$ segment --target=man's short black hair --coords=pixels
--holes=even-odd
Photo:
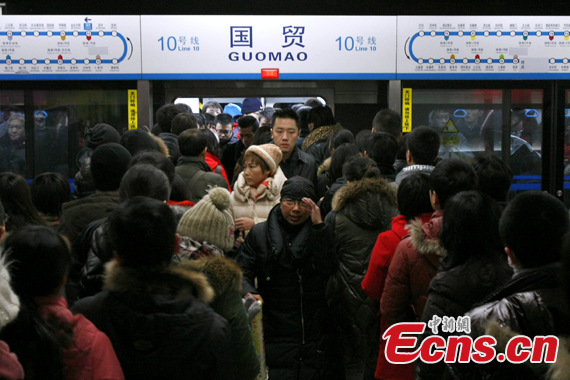
[[[171,132],[171,123],[175,116],[181,113],[192,113],[191,108],[188,112],[189,106],[182,104],[165,104],[157,110],[156,115],[156,121],[159,127],[162,132]]]
[[[276,109],[275,113],[273,114],[272,121],[272,127],[273,127],[277,118],[288,119],[292,119],[295,121],[295,125],[299,128],[299,120],[298,116],[296,112],[290,108],[286,108],[284,109]]]
[[[477,189],[489,195],[498,202],[507,202],[508,193],[513,179],[513,171],[500,158],[490,153],[484,153],[476,156],[471,164],[477,174],[478,180],[478,185]]]
[[[239,119],[238,120],[238,124],[239,128],[244,129],[252,127],[252,132],[255,133],[259,127],[259,123],[257,119],[255,117],[251,116],[244,116]]]
[[[365,146],[368,157],[375,161],[382,172],[382,168],[392,167],[394,163],[398,147],[396,139],[390,134],[382,132],[374,132],[369,137]]]
[[[162,171],[167,177],[171,186],[174,179],[175,171],[175,167],[172,161],[162,153],[155,151],[145,151],[139,153],[132,158],[129,164],[129,168],[139,164],[148,164],[153,166]]]
[[[437,158],[440,145],[440,137],[438,133],[427,127],[421,126],[413,129],[407,136],[407,147],[415,164],[422,165],[434,165]]]
[[[217,115],[215,120],[215,124],[227,125],[230,124],[233,126],[234,119],[233,118],[231,115],[224,113],[222,113]]]
[[[436,192],[441,209],[445,209],[445,203],[454,195],[462,191],[472,190],[476,188],[477,182],[477,178],[475,172],[471,166],[464,161],[457,158],[449,158],[441,161],[436,165],[430,176],[430,189]]]
[[[375,132],[384,132],[388,133],[396,138],[399,138],[402,132],[402,127],[401,116],[396,112],[392,110],[388,109],[383,109],[378,112],[375,116],[372,123],[372,127]]]
[[[423,213],[432,212],[433,210],[430,200],[429,191],[429,175],[425,173],[415,172],[405,177],[398,186],[397,196],[398,208],[401,214],[408,220],[410,220],[419,216]]]
[[[505,246],[511,248],[520,264],[525,268],[533,268],[559,261],[561,257],[561,248],[564,235],[569,231],[569,220],[568,211],[562,202],[546,192],[536,191],[529,191],[518,195],[509,202],[502,215],[499,224],[499,232]]]
[[[204,150],[207,146],[207,140],[204,134],[197,129],[190,129],[185,131],[178,137],[178,141],[180,152],[182,156],[189,156],[196,157],[200,155]]]
[[[122,265],[129,267],[152,267],[168,265],[174,252],[175,243],[176,225],[175,217],[172,210],[166,203],[147,197],[137,196],[119,205],[117,209],[110,214],[105,229],[110,248],[122,259]]]
[[[187,113],[182,113],[177,115],[172,119],[171,126],[171,133],[172,133],[178,136],[184,131],[188,129],[198,129],[198,122],[196,118],[193,114]]]

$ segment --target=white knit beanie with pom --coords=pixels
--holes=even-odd
[[[225,252],[230,251],[234,245],[234,234],[233,219],[229,209],[231,203],[229,191],[225,188],[215,187],[209,190],[208,194],[182,216],[178,225],[177,231],[180,235],[189,237],[195,240],[203,240],[216,246]]]

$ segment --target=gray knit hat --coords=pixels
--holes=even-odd
[[[214,187],[194,206],[189,210],[184,213],[178,225],[177,231],[180,235],[189,237],[195,240],[203,240],[216,246],[226,253],[234,247],[234,221],[229,209],[231,203],[230,198],[230,194],[228,190],[220,187]]]

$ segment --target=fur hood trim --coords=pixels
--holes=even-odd
[[[132,268],[121,266],[114,259],[105,265],[105,278],[104,289],[115,292],[131,291],[152,294],[159,293],[167,290],[174,294],[175,298],[181,298],[191,295],[206,303],[210,303],[214,297],[214,292],[205,275],[199,272],[186,270],[172,266],[157,268]]]
[[[152,137],[159,147],[161,153],[165,155],[166,157],[170,158],[170,154],[167,146],[165,142],[159,137],[153,134],[150,134],[151,138]]]
[[[441,217],[432,218],[427,223],[423,224],[420,218],[412,220],[408,226],[405,227],[410,231],[412,244],[417,248],[418,252],[422,255],[434,254],[440,258],[447,257],[447,252],[441,245],[438,236],[442,221],[441,222]]]
[[[317,175],[320,175],[330,170],[331,162],[331,157],[327,157],[319,167],[317,173]]]
[[[302,146],[302,151],[306,151],[309,147],[318,142],[327,140],[330,136],[342,128],[342,126],[338,124],[334,125],[322,126],[312,131],[304,140]]]
[[[229,291],[236,291],[241,292],[242,272],[239,266],[234,262],[227,258],[219,256],[211,256],[196,260],[188,260],[183,262],[178,265],[179,269],[202,273],[206,275],[210,284],[213,288],[217,297]]]
[[[390,184],[388,181],[382,178],[366,178],[361,180],[352,182],[340,188],[335,194],[332,201],[332,207],[333,211],[338,212],[353,200],[361,198],[364,194],[369,193],[380,194],[390,203],[394,205],[396,204],[396,191]]]

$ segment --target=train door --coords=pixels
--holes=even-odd
[[[443,82],[425,81],[423,82],[402,82],[402,92],[408,94],[408,102],[409,112],[403,112],[403,122],[412,128],[423,125],[437,130],[441,137],[440,158],[456,157],[470,161],[478,154],[487,153],[501,157],[510,167],[514,175],[511,191],[515,193],[527,190],[549,190],[550,171],[544,173],[543,168],[548,167],[552,152],[551,145],[545,143],[550,141],[552,125],[551,108],[551,82],[462,82],[460,87],[456,82]]]

